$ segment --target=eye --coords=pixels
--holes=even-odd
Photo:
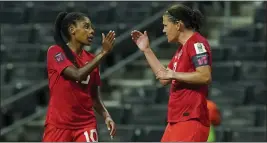
[[[85,25],[84,27],[85,29],[89,29],[90,26],[89,25]]]

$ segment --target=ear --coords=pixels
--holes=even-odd
[[[177,31],[180,31],[181,27],[181,23],[182,22],[178,21],[177,22],[175,25]]]
[[[73,25],[69,25],[71,26],[68,28],[70,34],[74,35],[76,30],[74,26]]]

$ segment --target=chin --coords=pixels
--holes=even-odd
[[[168,43],[174,43],[175,42],[175,38],[170,38],[167,36]]]
[[[86,42],[84,43],[83,44],[83,45],[90,46],[91,46],[92,43],[90,42]]]
[[[168,43],[175,43],[175,39],[168,39]]]

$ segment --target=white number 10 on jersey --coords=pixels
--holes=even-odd
[[[90,134],[89,136],[88,131],[85,131],[84,134],[86,141],[87,142],[98,142],[98,137],[96,129],[92,129],[91,131],[90,129]]]

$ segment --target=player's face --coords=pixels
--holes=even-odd
[[[163,29],[163,33],[165,33],[167,37],[169,43],[170,42],[178,42],[179,32],[180,34],[179,30],[180,26],[178,24],[171,22],[169,18],[167,18],[169,17],[164,15],[163,18],[163,24],[164,28]]]
[[[76,26],[73,27],[72,32],[73,37],[74,35],[75,40],[84,45],[91,45],[92,41],[94,37],[94,29],[92,27],[91,20],[90,22],[89,18],[85,17],[84,20],[81,20],[76,22]]]

